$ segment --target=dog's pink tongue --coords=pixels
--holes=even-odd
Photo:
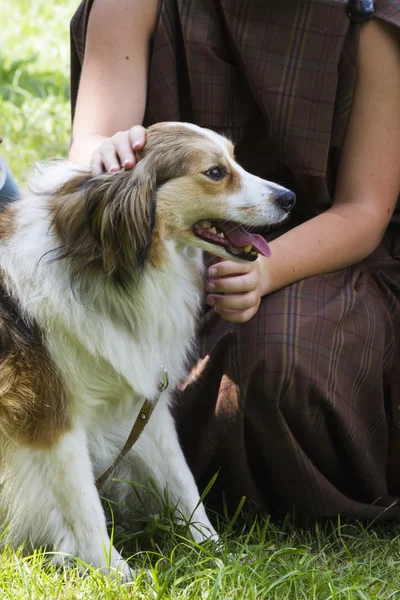
[[[251,244],[255,250],[260,254],[266,257],[271,257],[271,251],[269,245],[261,235],[248,233],[242,226],[236,226],[230,225],[223,229],[226,238],[234,245],[242,248]]]

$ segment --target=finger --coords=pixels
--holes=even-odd
[[[257,279],[254,274],[251,272],[243,275],[237,275],[232,277],[214,278],[206,281],[206,291],[214,293],[224,293],[228,294],[239,293],[244,293],[252,291],[257,288]]]
[[[258,308],[260,301],[259,295],[255,292],[250,292],[243,294],[237,294],[217,295],[211,294],[207,295],[206,302],[211,306],[213,306],[217,309],[246,310],[254,307]]]
[[[231,310],[227,309],[217,310],[216,308],[216,312],[225,320],[229,322],[236,323],[240,324],[246,322],[252,318],[256,313],[256,309],[250,309],[243,311]]]
[[[239,263],[227,260],[215,264],[208,269],[208,273],[210,277],[224,277],[228,275],[238,275],[242,274],[247,273],[253,268],[253,262],[247,262]]]
[[[110,140],[109,142],[102,144],[99,149],[102,163],[105,171],[112,172],[119,171],[121,167],[114,144]]]
[[[103,165],[100,153],[96,151],[96,152],[93,153],[91,160],[90,166],[92,175],[95,175],[93,176],[99,175],[104,172],[103,167]]]
[[[146,138],[146,129],[142,126],[138,125],[133,127],[129,130],[129,139],[132,147],[134,151],[142,149],[145,144]]]
[[[135,158],[128,133],[129,132],[120,132],[114,135],[113,138],[114,146],[120,163],[124,169],[131,169],[135,164]]]

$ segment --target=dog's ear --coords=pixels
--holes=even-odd
[[[138,271],[142,270],[148,257],[155,223],[156,201],[155,176],[146,168],[145,161],[141,161],[134,169],[93,177],[89,174],[78,175],[72,178],[54,194],[53,223],[61,243],[60,254],[62,258],[72,257],[81,271],[90,268],[100,270],[111,278],[119,286],[126,287],[133,279]]]
[[[143,269],[150,249],[155,221],[156,204],[155,191],[155,183],[152,174],[139,163],[132,171],[123,171],[107,176],[102,179],[93,181],[93,185],[89,186],[85,195],[85,208],[88,228],[96,241],[101,247],[103,256],[104,266],[108,272],[122,275],[121,270],[126,271],[126,275],[134,269]]]

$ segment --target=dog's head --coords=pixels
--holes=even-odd
[[[91,265],[107,272],[117,282],[124,283],[148,261],[155,263],[162,261],[166,241],[170,240],[182,247],[189,245],[206,250],[221,257],[239,260],[255,260],[259,252],[268,256],[269,249],[262,237],[246,232],[245,227],[266,226],[280,222],[286,218],[295,201],[294,194],[281,186],[261,179],[245,171],[235,162],[232,144],[220,135],[193,125],[178,123],[161,123],[148,128],[145,148],[138,153],[135,169],[92,177],[88,172],[71,178],[54,194],[53,211],[53,224],[65,256],[74,257],[83,267]]]

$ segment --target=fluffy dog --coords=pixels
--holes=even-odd
[[[7,206],[0,216],[0,478],[0,522],[7,531],[4,540],[16,546],[28,541],[33,546],[45,545],[61,555],[73,555],[98,569],[117,568],[130,573],[119,553],[113,548],[109,565],[106,550],[110,542],[96,480],[114,464],[113,477],[146,483],[150,476],[161,491],[168,485],[168,497],[191,522],[191,534],[196,541],[217,536],[199,499],[199,494],[180,447],[170,411],[170,392],[184,377],[193,346],[195,327],[203,296],[203,249],[227,259],[255,260],[259,252],[268,256],[269,248],[261,236],[248,233],[243,226],[266,226],[283,220],[294,203],[294,193],[250,174],[235,163],[232,144],[217,134],[189,124],[163,123],[149,128],[147,142],[134,169],[92,177],[88,168],[64,161],[40,168],[33,183],[35,192]],[[146,400],[151,407],[159,399],[152,416],[135,444],[117,465],[119,455]],[[121,503],[134,504],[132,487],[108,477],[101,492]],[[166,370],[169,374],[170,388],[161,393],[160,380]]]

